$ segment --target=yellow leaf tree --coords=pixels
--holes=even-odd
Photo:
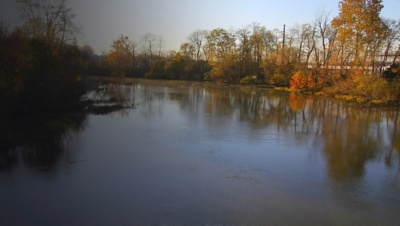
[[[339,4],[339,15],[332,20],[332,26],[338,30],[337,39],[339,46],[339,50],[341,57],[341,65],[346,64],[361,67],[373,65],[374,57],[375,54],[381,46],[387,29],[383,21],[380,17],[380,11],[383,9],[382,0],[342,0]]]
[[[126,36],[121,35],[118,39],[113,41],[112,48],[106,56],[106,61],[107,65],[111,67],[114,71],[114,75],[115,74],[119,76],[123,76],[126,70],[132,67],[133,63],[132,47],[128,37]]]

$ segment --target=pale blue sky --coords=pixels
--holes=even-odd
[[[164,50],[178,50],[181,43],[185,42],[188,35],[197,29],[204,29],[209,30],[220,27],[225,29],[238,28],[256,22],[271,30],[275,28],[282,29],[284,24],[289,28],[295,24],[312,23],[315,18],[315,14],[323,9],[330,14],[332,19],[338,12],[338,0],[306,0],[302,1],[284,0],[271,1],[266,0],[141,0],[69,0],[69,5],[77,15],[76,21],[82,28],[83,34],[80,39],[81,43],[90,45],[99,53],[108,50],[113,40],[122,34],[127,35],[132,40],[139,41],[139,36],[149,32],[155,35],[161,35],[164,40]],[[0,0],[0,19],[11,25],[20,23],[17,16],[14,0]],[[386,18],[400,20],[400,0],[383,0],[384,8],[381,15]]]

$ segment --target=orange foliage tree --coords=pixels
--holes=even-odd
[[[312,76],[310,75],[304,75],[306,74],[302,71],[297,71],[293,76],[290,81],[290,88],[294,90],[298,90],[309,91],[313,90],[316,88],[316,84]]]

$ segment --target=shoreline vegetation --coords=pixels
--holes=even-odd
[[[270,89],[302,95],[307,95],[322,96],[339,100],[361,104],[365,106],[385,106],[383,107],[391,106],[396,107],[400,106],[400,100],[390,101],[384,101],[376,99],[368,98],[364,96],[350,95],[343,95],[335,93],[320,91],[317,92],[294,89],[290,87],[279,86],[275,86],[270,84],[253,84],[231,83],[220,83],[204,81],[191,81],[194,82],[206,83],[214,85],[218,87],[238,87],[253,88]],[[175,80],[153,79],[140,78],[130,77],[98,76],[91,76],[87,79],[93,84],[111,84],[130,85],[138,81],[158,81],[167,83],[168,82],[174,83],[175,82],[190,82],[190,80]]]
[[[130,41],[128,36],[121,35],[112,43],[109,51],[97,56],[89,45],[81,46],[77,45],[78,30],[74,20],[74,15],[66,0],[46,1],[33,0],[29,1],[17,1],[24,26],[15,28],[11,31],[4,23],[0,22],[0,116],[2,122],[9,118],[22,118],[34,115],[45,117],[88,109],[106,112],[109,110],[133,106],[125,103],[108,103],[108,109],[103,105],[83,99],[86,94],[99,85],[88,83],[91,76],[97,76],[105,81],[132,78],[197,81],[211,82],[223,86],[235,85],[277,89],[328,96],[348,101],[378,105],[399,105],[400,98],[400,21],[380,18],[380,12],[383,7],[382,1],[344,0],[339,3],[339,15],[330,20],[328,13],[320,12],[312,23],[297,25],[282,31],[277,29],[269,30],[256,22],[238,29],[227,30],[222,28],[216,28],[212,30],[197,30],[190,34],[179,50],[166,52],[162,48],[162,38],[149,33],[142,36],[139,41]],[[57,17],[60,12],[64,17]]]

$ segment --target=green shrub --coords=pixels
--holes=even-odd
[[[255,79],[251,76],[247,76],[245,77],[240,80],[240,84],[245,85],[256,85],[261,83],[256,79]]]
[[[283,74],[274,74],[270,80],[269,82],[274,85],[279,86],[289,86],[289,80],[288,76],[287,76]]]

